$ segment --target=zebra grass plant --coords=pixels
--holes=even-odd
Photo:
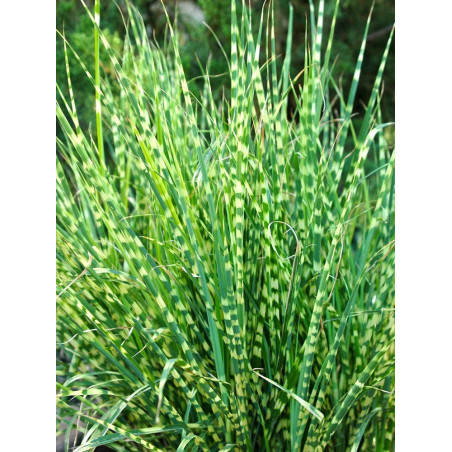
[[[388,41],[364,114],[356,118],[353,109],[363,61],[370,18],[365,28],[350,90],[345,94],[332,77],[332,48],[338,1],[329,33],[324,28],[324,1],[311,5],[311,36],[305,50],[305,65],[295,78],[289,73],[292,28],[289,24],[285,57],[278,71],[272,6],[261,11],[258,33],[253,33],[251,10],[231,0],[230,97],[216,100],[211,92],[209,68],[204,68],[202,97],[194,98],[184,75],[176,35],[168,21],[170,43],[161,48],[149,42],[140,14],[130,6],[123,56],[115,55],[99,26],[100,1],[96,0],[94,17],[87,8],[96,31],[94,77],[79,59],[96,92],[95,136],[80,127],[67,64],[68,93],[59,88],[57,115],[61,135],[57,140],[57,381],[58,429],[65,437],[66,451],[72,446],[73,431],[78,428],[84,436],[76,451],[91,451],[104,444],[116,451],[390,451],[394,446],[394,154],[387,142],[379,106],[382,76],[392,37]],[[100,73],[99,46],[105,47],[116,75],[116,90]],[[292,96],[296,106],[288,120],[288,96]],[[62,35],[67,53],[73,51]]]

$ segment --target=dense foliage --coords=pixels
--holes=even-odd
[[[292,16],[290,9],[284,61],[277,65],[273,9],[266,6],[261,15],[231,0],[228,94],[219,99],[213,95],[209,66],[203,68],[200,96],[193,96],[186,78],[177,33],[170,27],[168,43],[159,47],[149,42],[141,16],[128,5],[128,34],[118,54],[114,37],[102,30],[88,8],[86,13],[94,25],[96,49],[93,67],[63,40],[67,84],[58,88],[57,116],[62,135],[57,140],[57,370],[58,430],[66,435],[66,447],[70,446],[69,432],[77,427],[84,435],[79,452],[106,445],[117,451],[157,450],[324,451],[393,451],[394,423],[394,154],[385,137],[380,105],[382,78],[391,43],[391,31],[361,117],[355,117],[354,108],[371,20],[366,23],[349,91],[344,92],[332,75],[332,49],[340,1],[336,1],[330,28],[324,26],[324,0],[314,9],[302,69],[291,77]],[[81,126],[71,84],[70,54],[87,78],[97,99],[94,131]],[[112,72],[101,76],[103,54]],[[288,120],[289,93],[296,108]]]
[[[394,22],[394,2],[390,0],[342,0],[337,16],[336,33],[331,56],[336,60],[333,70],[336,80],[341,81],[344,90],[349,90],[357,57],[360,48],[363,28],[372,5],[374,12],[369,31],[366,56],[363,62],[363,72],[356,96],[355,110],[361,110],[361,103],[367,100],[373,88],[373,75],[378,69],[391,27]],[[227,77],[228,64],[217,42],[222,44],[225,53],[230,55],[230,0],[194,0],[188,3],[201,6],[209,29],[201,24],[191,24],[184,15],[178,17],[177,27],[182,37],[179,42],[182,63],[190,90],[199,95],[203,83],[197,79],[209,60],[211,74],[217,75],[211,81],[214,97],[221,97]],[[305,33],[309,20],[310,0],[279,0],[274,2],[275,14],[275,51],[279,57],[276,64],[280,68],[285,52],[289,18],[289,4],[293,5],[293,40],[290,72],[293,78],[305,64]],[[92,50],[93,32],[92,24],[84,12],[82,3],[77,0],[57,0],[57,26],[60,33],[64,30],[67,38],[90,68],[94,55]],[[102,28],[115,51],[121,53],[124,30],[123,17],[127,21],[128,13],[125,0],[102,2]],[[93,94],[88,81],[72,54],[68,54],[72,69],[72,81],[74,92],[78,98],[78,113],[82,124],[87,126],[94,113]],[[148,37],[155,39],[162,45],[165,39],[167,20],[159,0],[135,0],[134,4],[143,16]],[[393,44],[389,53],[383,80],[385,95],[382,101],[382,113],[384,121],[394,121],[394,55]],[[62,41],[57,39],[57,80],[63,86],[67,83]],[[325,26],[329,28],[332,22],[335,6],[334,0],[325,3]],[[176,15],[177,0],[163,0],[172,21]],[[252,0],[249,4],[258,16],[264,4],[264,0]],[[106,55],[102,55],[102,67],[108,75],[113,69]],[[289,97],[289,112],[297,108],[290,92]],[[258,22],[253,23],[254,33],[258,32]],[[94,0],[87,0],[86,4],[91,8]],[[265,55],[261,55],[260,62],[265,63]]]

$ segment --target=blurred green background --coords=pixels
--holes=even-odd
[[[191,90],[197,95],[201,87],[200,81],[195,78],[201,74],[200,64],[204,68],[209,60],[209,74],[220,75],[212,80],[212,85],[218,95],[227,90],[226,77],[220,76],[227,71],[227,63],[212,33],[202,22],[207,22],[229,56],[230,28],[230,0],[201,0],[187,1],[165,0],[164,4],[171,18],[177,17],[181,54]],[[394,22],[394,0],[341,0],[332,57],[337,59],[334,69],[335,80],[340,81],[346,92],[351,81],[368,15],[373,3],[374,7],[360,82],[355,105],[355,112],[360,113],[361,104],[367,102],[387,39]],[[56,29],[63,33],[90,70],[94,71],[94,35],[92,23],[79,0],[57,0]],[[283,59],[288,23],[289,2],[294,6],[293,44],[291,75],[296,76],[304,66],[304,49],[306,25],[309,21],[309,0],[278,0],[274,2],[276,22],[276,45],[280,63]],[[103,0],[101,4],[101,25],[114,50],[121,56],[123,38],[125,33],[124,18],[127,22],[126,0]],[[94,89],[74,56],[69,52],[72,83],[82,127],[88,127],[94,120]],[[142,14],[150,39],[154,38],[160,43],[164,42],[166,20],[160,0],[134,0],[134,4]],[[385,122],[394,120],[394,42],[386,66],[384,81],[384,94],[382,104],[382,115]],[[62,39],[57,35],[56,70],[57,81],[64,92],[66,87],[66,72]],[[326,29],[328,31],[336,0],[325,0]],[[264,0],[251,0],[250,4],[254,11],[256,26]],[[112,75],[112,69],[107,57],[101,50],[102,69],[107,77]],[[85,0],[88,7],[93,10],[93,1]],[[260,53],[265,57],[265,50]],[[315,8],[319,2],[314,1]]]

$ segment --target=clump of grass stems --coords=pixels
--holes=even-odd
[[[394,156],[385,140],[379,105],[382,76],[392,36],[389,40],[363,118],[352,115],[370,21],[366,24],[350,92],[345,94],[331,76],[335,18],[329,31],[323,30],[324,1],[311,5],[311,38],[306,42],[305,65],[296,77],[290,77],[291,25],[281,72],[277,68],[272,5],[261,11],[258,36],[252,34],[250,9],[231,0],[230,99],[213,98],[208,67],[203,69],[203,96],[194,98],[182,68],[176,33],[169,25],[170,44],[160,48],[148,41],[141,17],[130,4],[123,56],[114,55],[99,25],[100,0],[95,1],[96,68],[84,68],[96,91],[96,138],[80,128],[67,65],[69,93],[58,92],[57,115],[63,138],[57,140],[57,256],[58,420],[65,419],[68,449],[70,429],[78,428],[84,433],[78,452],[106,445],[117,451],[158,450],[167,451],[383,451],[394,450]],[[112,60],[120,95],[115,97],[107,78],[101,77],[98,38]],[[288,95],[295,97],[296,109],[288,120]],[[370,172],[365,164],[370,157],[375,164]]]

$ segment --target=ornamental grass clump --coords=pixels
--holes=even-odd
[[[306,38],[305,63],[298,74],[290,74],[292,13],[290,9],[286,54],[280,66],[275,53],[275,30],[271,4],[255,19],[246,5],[231,0],[231,53],[229,59],[229,94],[218,100],[211,91],[209,67],[202,68],[202,96],[194,97],[183,71],[176,33],[168,22],[170,42],[160,47],[150,42],[139,14],[128,4],[127,32],[122,55],[116,55],[101,31],[98,0],[92,18],[95,29],[95,68],[88,68],[79,60],[96,93],[96,119],[91,130],[81,130],[67,64],[68,92],[58,91],[57,113],[61,136],[57,141],[57,381],[58,428],[70,449],[70,430],[80,429],[83,439],[75,451],[91,451],[104,444],[116,451],[383,451],[394,450],[394,156],[380,114],[381,81],[392,37],[391,33],[370,97],[361,116],[354,116],[355,96],[363,62],[370,17],[365,28],[350,90],[346,94],[332,76],[334,31],[339,5],[337,0],[330,31],[324,30],[324,1],[311,5],[310,39]],[[115,84],[101,73],[99,45],[105,49],[115,73]],[[289,95],[294,99],[294,111],[288,111]],[[71,44],[64,41],[67,54]]]

